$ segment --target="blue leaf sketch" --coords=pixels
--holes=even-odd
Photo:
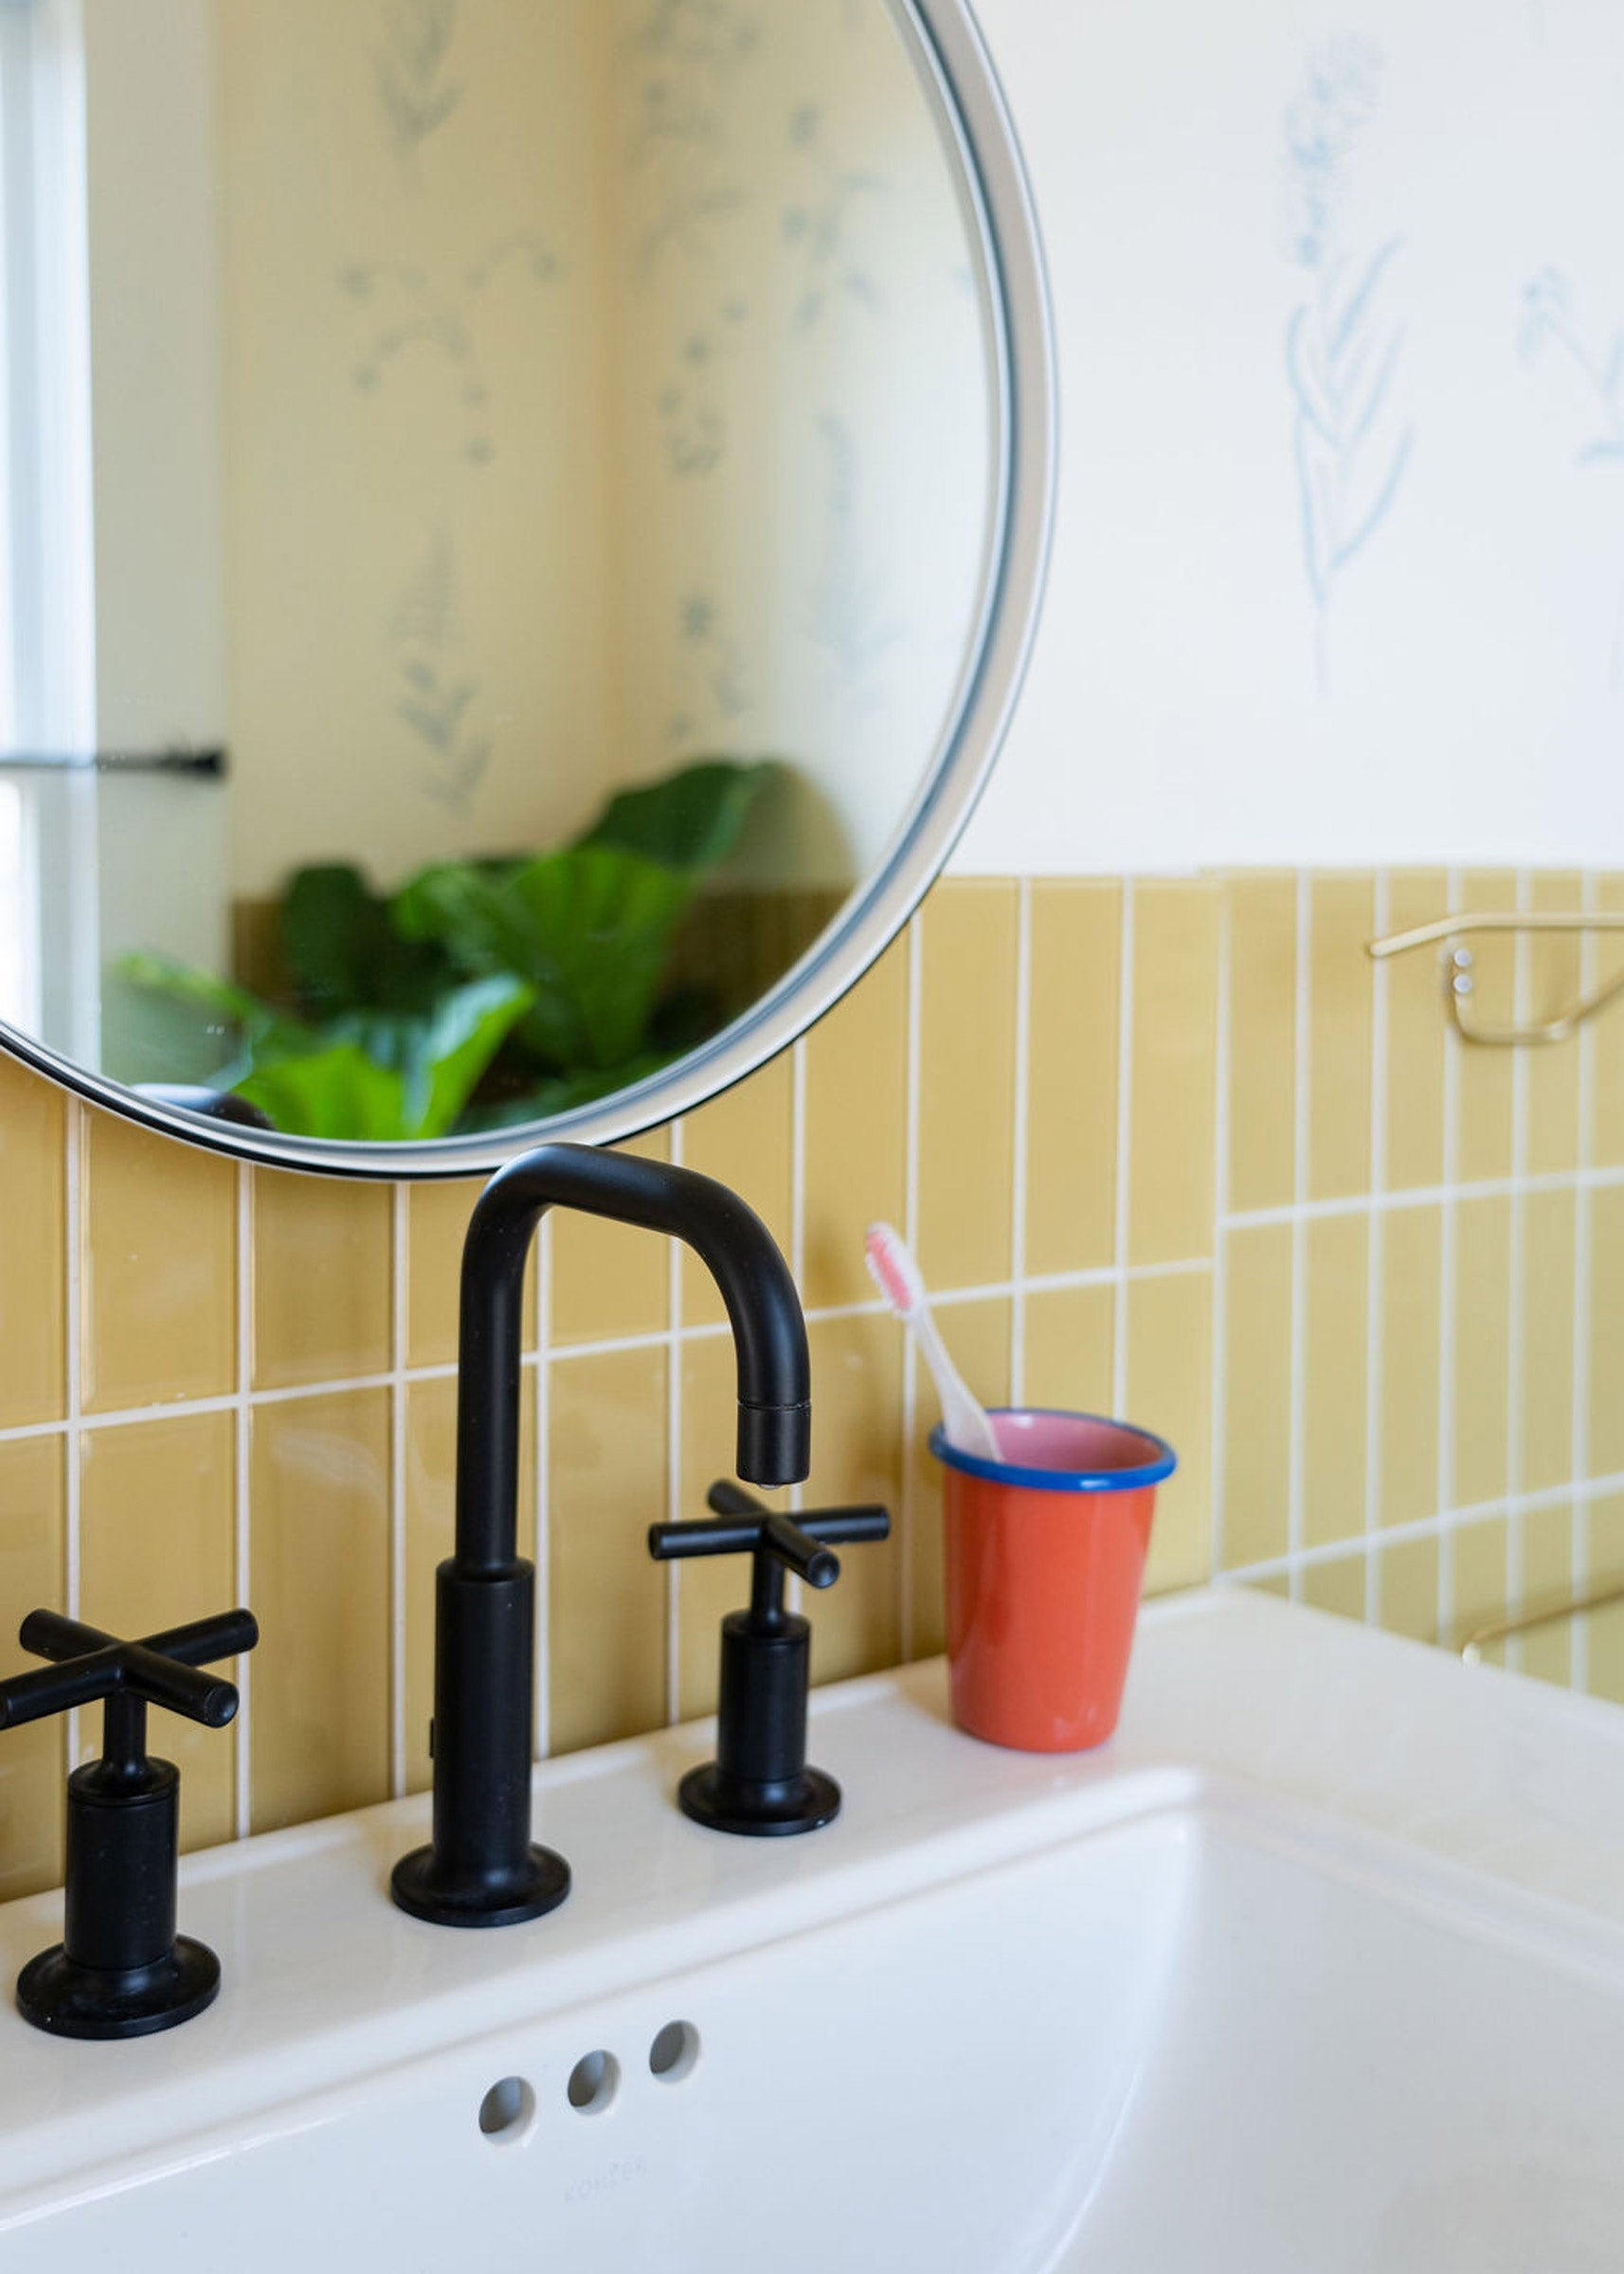
[[[864,561],[859,539],[863,483],[859,444],[849,421],[831,409],[817,417],[817,431],[827,462],[822,558],[806,596],[804,624],[807,638],[822,652],[857,713],[870,714],[883,704],[889,692],[882,669],[908,628],[891,610],[885,576]]]
[[[462,643],[458,605],[458,577],[450,532],[444,528],[434,534],[424,560],[399,597],[389,622],[388,636],[398,677],[396,713],[419,743],[428,761],[419,785],[450,812],[464,813],[471,807],[493,754],[493,739],[469,717],[480,695],[478,681],[459,672],[457,659]]]
[[[1532,364],[1547,342],[1555,347],[1579,374],[1594,408],[1597,427],[1577,451],[1575,463],[1581,468],[1624,464],[1624,327],[1615,332],[1604,348],[1589,346],[1576,317],[1571,286],[1562,272],[1547,267],[1525,290],[1518,342],[1523,360]],[[1624,593],[1621,589],[1609,658],[1608,681],[1614,692],[1624,690]]]
[[[1315,685],[1322,695],[1328,692],[1330,623],[1340,579],[1385,520],[1404,478],[1414,429],[1394,417],[1394,393],[1404,343],[1403,327],[1386,312],[1389,276],[1404,240],[1393,236],[1372,252],[1354,252],[1344,240],[1347,162],[1377,104],[1382,58],[1372,42],[1340,35],[1313,55],[1303,91],[1286,114],[1288,176],[1294,208],[1293,260],[1308,279],[1305,294],[1290,317],[1286,338],[1286,370],[1294,407],[1293,435],[1305,569],[1315,614]]]
[[[423,144],[451,117],[460,103],[463,88],[446,76],[449,51],[456,33],[459,0],[388,0],[383,11],[383,39],[373,57],[378,98],[398,157],[408,162]]]

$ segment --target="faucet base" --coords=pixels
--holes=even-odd
[[[23,2018],[43,2031],[78,2040],[110,2041],[147,2035],[182,2024],[206,2009],[217,1996],[221,1976],[219,1961],[208,1945],[179,1936],[169,1952],[149,1965],[112,1970],[83,1965],[69,1958],[61,1944],[40,1954],[21,1971],[15,1999]]]
[[[564,1857],[539,1845],[531,1845],[525,1866],[497,1879],[448,1876],[432,1845],[420,1848],[400,1860],[391,1874],[391,1894],[396,1905],[409,1915],[434,1924],[469,1928],[500,1927],[538,1918],[559,1906],[570,1892],[571,1871]]]
[[[840,1788],[833,1778],[813,1767],[781,1782],[760,1783],[727,1775],[714,1761],[690,1771],[678,1785],[678,1800],[683,1813],[705,1827],[731,1834],[761,1837],[788,1836],[819,1829],[837,1817],[841,1804]]]

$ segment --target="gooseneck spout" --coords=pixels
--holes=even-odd
[[[679,1166],[573,1145],[553,1143],[516,1159],[492,1179],[473,1211],[461,1268],[456,1558],[465,1571],[504,1567],[514,1556],[523,1276],[532,1236],[545,1210],[558,1204],[675,1236],[691,1246],[712,1272],[728,1311],[736,1350],[738,1410],[736,1471],[743,1479],[767,1486],[803,1481],[809,1471],[809,1361],[801,1304],[784,1258],[761,1219],[726,1185]]]
[[[471,1218],[461,1267],[455,1554],[438,1568],[433,1761],[434,1840],[397,1864],[391,1885],[400,1907],[437,1923],[495,1926],[538,1916],[563,1900],[570,1881],[563,1860],[530,1843],[531,1734],[534,1636],[534,1568],[515,1552],[523,1283],[530,1245],[546,1209],[559,1204],[681,1238],[710,1269],[727,1308],[736,1350],[738,1402],[737,1473],[767,1487],[800,1481],[809,1473],[809,1361],[802,1308],[785,1262],[760,1218],[725,1185],[675,1165],[561,1143],[542,1146],[511,1162],[483,1191]]]

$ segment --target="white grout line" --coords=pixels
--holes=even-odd
[[[1380,1569],[1376,1542],[1388,1536],[1382,1528],[1382,1466],[1384,1450],[1385,1289],[1386,1221],[1382,1204],[1386,1197],[1387,1057],[1390,976],[1385,965],[1378,965],[1373,977],[1372,999],[1369,1193],[1366,1197],[1365,1474],[1363,1525],[1366,1549],[1364,1615],[1368,1622],[1379,1622]],[[1379,876],[1373,915],[1379,926],[1385,920],[1389,900],[1385,877]]]
[[[804,1287],[805,1240],[805,1151],[806,1045],[803,1037],[793,1044],[790,1055],[791,1087],[790,1204],[790,1267],[797,1290]],[[793,1575],[785,1591],[785,1605],[791,1614],[799,1615],[803,1607],[803,1583]],[[787,1495],[790,1513],[800,1513],[805,1507],[804,1481],[792,1483]]]
[[[88,1255],[83,1218],[83,1160],[86,1109],[70,1097],[64,1126],[64,1237],[67,1276],[64,1304],[65,1399],[63,1491],[64,1525],[63,1597],[68,1617],[79,1616],[81,1598],[81,1568],[83,1273]],[[65,1716],[63,1742],[70,1770],[81,1759],[81,1713],[76,1707]]]
[[[1437,1433],[1435,1498],[1437,1508],[1450,1507],[1456,1489],[1455,1441],[1458,1395],[1457,1313],[1459,1280],[1460,1052],[1463,1046],[1451,1019],[1442,1020],[1443,1040],[1441,1100],[1440,1166],[1445,1195],[1440,1211],[1439,1346]],[[1455,1580],[1453,1534],[1440,1539],[1437,1578],[1437,1633],[1441,1636],[1453,1633],[1455,1619]],[[1462,880],[1459,870],[1451,870],[1446,882],[1446,903],[1451,913],[1461,907]],[[1380,929],[1386,931],[1389,919],[1385,911]]]
[[[1123,881],[1118,1013],[1116,1163],[1114,1203],[1113,1252],[1118,1290],[1113,1317],[1112,1409],[1117,1416],[1125,1415],[1128,1403],[1128,1307],[1125,1289],[1130,1234],[1134,984],[1135,981],[1136,916],[1135,885],[1131,877]]]
[[[407,1317],[409,1254],[408,1233],[408,1187],[399,1182],[391,1189],[390,1326],[392,1363],[389,1396],[390,1426],[390,1675],[391,1791],[393,1797],[403,1797],[406,1788],[406,1373],[408,1354]]]
[[[251,1476],[252,1427],[250,1400],[253,1362],[253,1168],[244,1161],[238,1164],[236,1189],[236,1395],[227,1406],[233,1417],[234,1454],[235,1579],[237,1604],[252,1607]],[[236,1725],[235,1826],[238,1837],[247,1837],[252,1830],[252,1656],[244,1654],[237,1661],[235,1676],[240,1701]]]
[[[550,1750],[550,1348],[553,1270],[553,1221],[550,1210],[544,1217],[536,1238],[535,1313],[536,1359],[533,1382],[534,1458],[534,1611],[535,1622],[533,1742],[537,1759],[547,1759]]]
[[[674,1523],[682,1520],[682,1309],[681,1242],[668,1240],[667,1330],[661,1340],[666,1353],[666,1521]],[[666,1652],[665,1706],[668,1724],[674,1725],[681,1720],[680,1643],[680,1561],[674,1559],[665,1563]],[[683,1165],[684,1124],[678,1119],[669,1126],[669,1153],[672,1165]]]
[[[1227,1340],[1225,1328],[1227,1297],[1228,1240],[1222,1230],[1231,1201],[1231,1121],[1233,951],[1232,895],[1225,890],[1219,895],[1218,985],[1215,1066],[1214,1234],[1211,1324],[1209,1572],[1222,1569],[1225,1539],[1225,1467],[1227,1456]]]
[[[1421,1542],[1482,1522],[1536,1513],[1561,1505],[1574,1496],[1587,1503],[1624,1489],[1624,1471],[1575,1485],[1566,1483],[1513,1497],[1506,1496],[1396,1525],[1382,1530],[1380,1547]],[[1217,1576],[1224,1583],[1248,1583],[1364,1557],[1369,1561],[1367,1541],[1359,1536],[1304,1548],[1295,1555],[1264,1560]]]
[[[1312,878],[1305,870],[1296,878],[1294,918],[1293,1074],[1293,1200],[1296,1211],[1291,1223],[1290,1271],[1287,1544],[1290,1555],[1302,1547],[1305,1533],[1308,1327],[1308,1229],[1300,1211],[1309,1199],[1311,1166]]]
[[[1028,1167],[1032,945],[1032,879],[1022,876],[1019,884],[1015,1019],[1010,1245],[1012,1280],[1010,1386],[1011,1402],[1018,1406],[1025,1402]]]
[[[1411,1186],[1296,1204],[1285,1204],[1231,1214],[1222,1219],[1223,1228],[1231,1232],[1362,1215],[1370,1211],[1388,1216],[1444,1204],[1450,1200],[1527,1197],[1556,1191],[1616,1189],[1624,1184],[1624,1167],[1613,1166],[1531,1173],[1426,1187]]]
[[[916,912],[909,922],[906,1020],[904,1236],[910,1251],[917,1254],[919,1225],[919,1136],[921,1084],[921,1020],[923,956],[922,917]],[[912,1334],[904,1337],[902,1401],[902,1462],[899,1527],[900,1535],[901,1645],[904,1661],[914,1655],[917,1615],[915,1596],[915,1531],[919,1520],[915,1481],[915,1441],[918,1420],[918,1358]]]

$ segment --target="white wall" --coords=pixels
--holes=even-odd
[[[978,0],[1033,175],[1055,294],[1063,426],[1057,534],[1040,643],[1004,757],[954,864],[964,870],[1103,872],[1235,862],[1504,861],[1617,865],[1624,853],[1624,11],[1614,0]],[[1309,422],[1308,356],[1289,375],[1288,334],[1332,361]],[[1305,547],[1305,495],[1322,569],[1317,605]]]

